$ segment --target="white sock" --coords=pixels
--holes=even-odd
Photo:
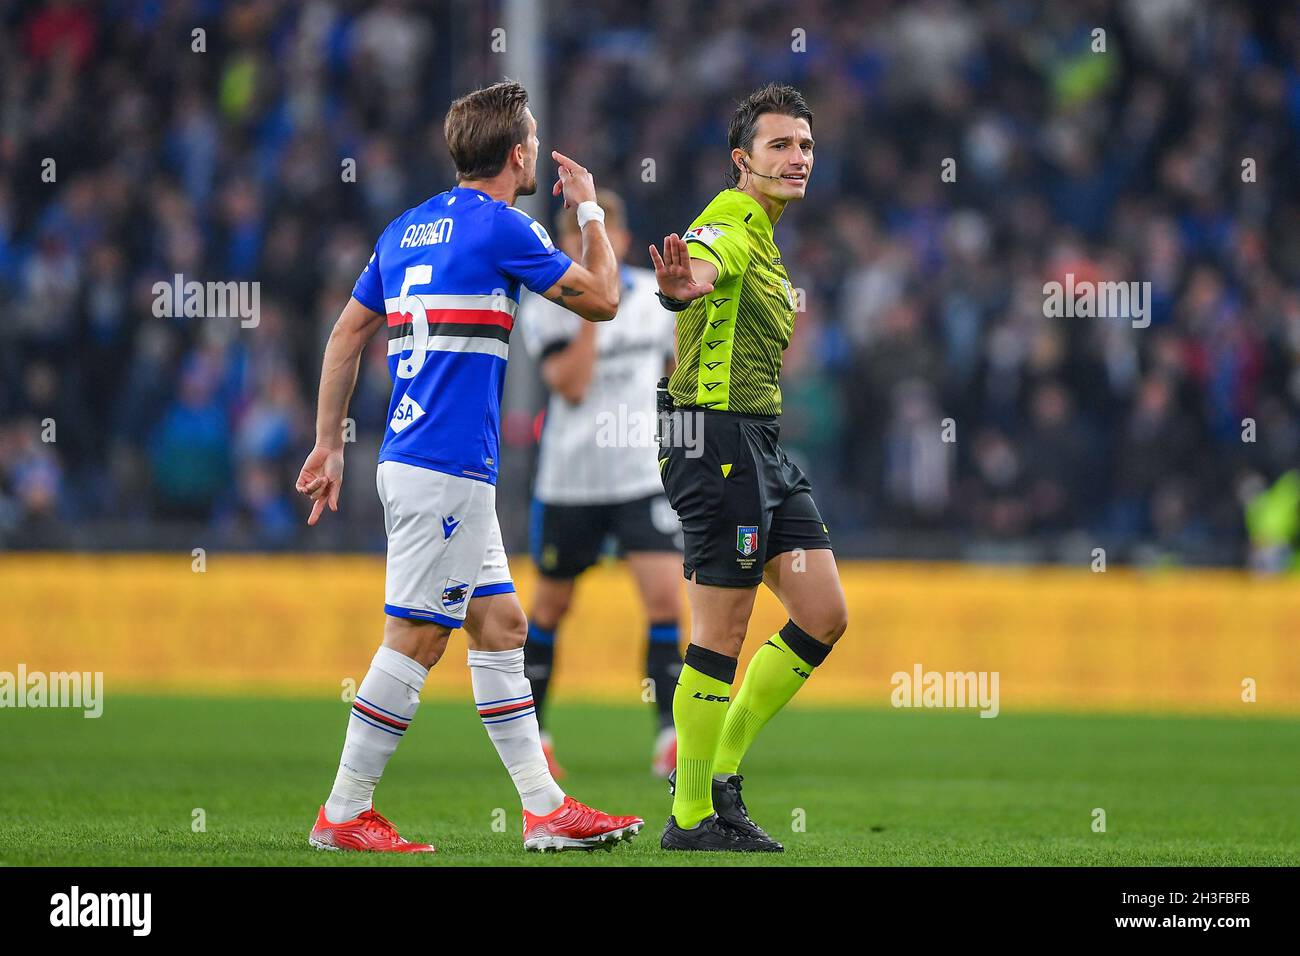
[[[387,763],[416,713],[428,670],[413,659],[382,645],[376,653],[354,700],[339,768],[330,796],[325,805],[326,816],[331,822],[340,823],[353,819],[373,806],[373,793]]]
[[[524,652],[522,648],[497,652],[469,650],[468,657],[476,706],[490,738],[517,788],[524,809],[533,814],[545,815],[557,809],[563,802],[565,795],[551,776],[542,750],[530,683],[524,675]]]

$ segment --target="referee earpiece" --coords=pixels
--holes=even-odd
[[[739,159],[739,165],[747,175],[753,173],[743,156]],[[741,177],[737,176],[737,181],[738,179],[737,186],[738,188],[742,186]]]

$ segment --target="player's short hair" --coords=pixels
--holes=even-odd
[[[526,109],[529,95],[519,82],[507,80],[470,93],[454,101],[447,112],[444,124],[444,135],[460,180],[475,180],[491,178],[501,172],[513,147],[524,142],[527,131]]]
[[[737,148],[751,152],[756,133],[758,120],[762,115],[772,113],[803,119],[811,124],[813,115],[802,94],[794,87],[773,82],[755,91],[738,104],[731,118],[728,129],[728,153]],[[739,181],[740,172],[735,161],[729,159],[727,182],[734,187]]]
[[[626,228],[626,216],[624,200],[612,190],[598,186],[596,191],[596,202],[606,213],[605,224],[607,230]],[[579,233],[575,209],[562,209],[556,214],[555,223],[557,235],[564,236]]]

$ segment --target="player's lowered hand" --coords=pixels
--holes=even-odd
[[[687,243],[677,234],[671,234],[663,240],[664,249],[662,257],[653,244],[649,246],[649,254],[654,266],[656,278],[660,291],[668,297],[682,301],[692,301],[712,291],[714,287],[711,282],[700,283],[695,280]]]
[[[557,151],[552,151],[552,157],[558,166],[557,180],[553,186],[552,192],[555,197],[563,194],[565,208],[575,207],[585,201],[595,201],[596,195],[594,180],[590,172],[575,161]]]
[[[295,483],[296,490],[314,502],[307,524],[315,525],[327,504],[331,511],[337,511],[344,467],[344,455],[342,449],[333,449],[317,445],[308,456]]]

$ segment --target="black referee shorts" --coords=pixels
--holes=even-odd
[[[752,587],[761,583],[766,562],[779,554],[801,548],[807,550],[831,549],[829,534],[813,500],[809,480],[778,446],[779,424],[775,418],[693,408],[679,408],[659,453],[661,476],[668,499],[680,519],[684,536],[684,576],[701,584],[728,587]],[[696,449],[686,448],[680,416],[696,416],[702,430]]]

